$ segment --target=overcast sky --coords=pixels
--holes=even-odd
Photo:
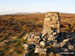
[[[4,14],[13,13],[28,12],[32,13],[33,12],[50,12],[54,11],[55,13],[55,11],[59,12],[70,13],[75,13],[75,0],[0,0],[0,14]]]

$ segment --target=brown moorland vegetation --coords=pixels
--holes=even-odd
[[[21,14],[7,15],[0,15],[0,55],[3,56],[13,56],[11,55],[16,56],[14,55],[19,56],[24,53],[24,48],[22,47],[22,43],[26,43],[25,42],[22,37],[27,33],[32,32],[41,32],[43,27],[43,21],[46,13],[36,13],[32,14]],[[61,23],[61,32],[66,32],[71,33],[71,32],[75,33],[75,14],[72,14],[60,13]]]

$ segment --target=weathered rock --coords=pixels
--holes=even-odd
[[[53,52],[52,52],[48,55],[50,56],[54,56]]]
[[[25,53],[28,53],[29,51],[25,49]]]
[[[44,47],[46,46],[46,43],[43,41],[41,41],[40,44],[43,48]]]
[[[39,48],[36,48],[34,52],[35,53],[39,53]]]
[[[60,47],[59,43],[54,43],[53,46],[55,48]]]
[[[37,36],[34,34],[29,34],[29,37],[27,33],[26,38],[29,44],[33,44],[35,41],[35,43],[39,43],[40,37],[41,36]]]
[[[65,52],[69,50],[67,49],[66,47],[64,50]]]
[[[47,50],[47,49],[40,48],[36,48],[34,52],[34,53],[45,54],[46,54]]]
[[[50,41],[54,41],[54,38],[53,37],[49,37],[48,40]]]
[[[29,45],[27,44],[23,44],[24,49],[29,49]]]
[[[56,56],[62,56],[58,53],[56,53]]]
[[[60,42],[60,47],[63,47],[65,44],[65,42]]]
[[[70,39],[65,39],[61,42],[60,43],[60,47],[63,47],[65,44],[66,46],[66,44],[69,40]]]
[[[69,39],[64,39],[63,42],[65,42],[69,41]]]
[[[47,53],[47,49],[43,48],[45,49],[41,48],[39,50],[41,55],[42,54],[47,54],[46,51]]]
[[[68,45],[68,49],[73,50],[74,48],[74,46],[72,45]]]
[[[41,37],[37,36],[35,36],[33,37],[39,39]]]
[[[26,34],[24,38],[22,39],[26,40],[28,38],[29,34]]]
[[[58,34],[55,32],[53,32],[54,37],[56,35]]]

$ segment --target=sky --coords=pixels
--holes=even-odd
[[[17,13],[24,13],[22,12],[26,13],[30,13],[41,12],[58,12],[71,13],[75,13],[75,0],[0,0],[0,15],[4,14]]]

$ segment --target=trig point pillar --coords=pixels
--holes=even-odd
[[[48,12],[45,17],[44,20],[43,32],[41,33],[43,33],[43,37],[47,34],[48,34],[48,38],[51,37],[53,38],[55,34],[56,36],[59,32],[60,34],[60,22],[59,13],[57,12]]]

